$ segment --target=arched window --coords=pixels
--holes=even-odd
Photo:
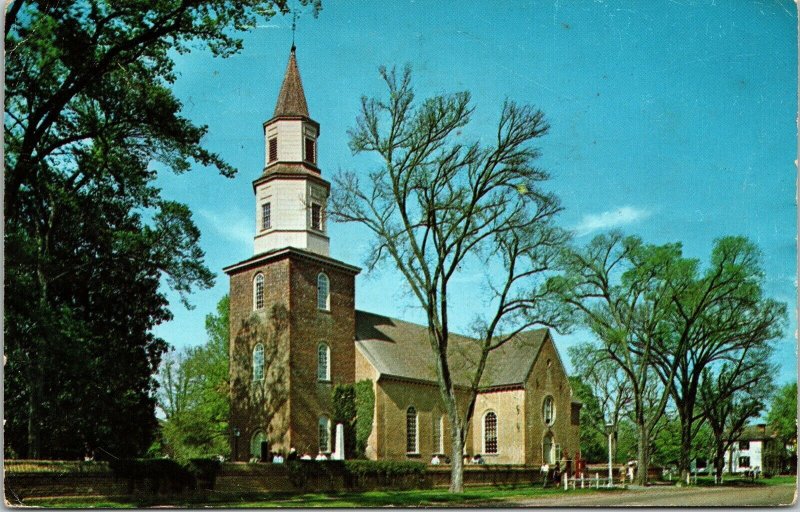
[[[264,376],[264,348],[262,344],[258,344],[254,347],[252,359],[253,367],[253,381],[259,381],[263,380]]]
[[[264,308],[264,278],[263,274],[259,273],[254,277],[253,298],[253,304],[254,310],[259,310]]]
[[[555,413],[555,409],[554,402],[552,396],[548,396],[544,399],[543,408],[543,419],[545,424],[549,426],[553,424],[554,420]]]
[[[262,460],[266,457],[266,453],[267,449],[262,447],[267,443],[267,437],[262,431],[258,431],[252,436],[250,450],[251,457],[257,458]]]
[[[414,406],[410,406],[407,410],[406,424],[407,430],[407,453],[418,454],[418,429],[417,412]]]
[[[497,417],[495,413],[490,411],[485,414],[484,419],[483,444],[483,451],[487,454],[495,454],[498,452]]]
[[[555,460],[553,438],[552,434],[548,433],[543,439],[542,446],[543,464],[553,464]]]
[[[330,419],[325,416],[321,416],[319,419],[319,453],[328,453],[331,451],[330,446],[330,442],[331,424]]]
[[[318,347],[318,381],[330,381],[330,347],[325,343],[320,343]]]
[[[330,309],[330,299],[329,280],[326,274],[320,273],[317,278],[317,288],[318,286],[317,295],[317,301],[318,309],[326,311]]]
[[[433,419],[432,430],[432,449],[434,454],[444,454],[443,439],[443,433],[444,415],[434,415]]]

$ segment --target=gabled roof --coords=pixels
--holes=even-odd
[[[741,435],[737,439],[741,441],[750,441],[765,440],[777,437],[776,433],[770,429],[764,424],[758,424],[754,425],[749,425],[744,428]]]
[[[292,46],[283,82],[280,90],[273,117],[288,116],[300,116],[309,117],[309,113],[300,75],[296,60],[295,51],[295,47]]]
[[[380,315],[356,310],[356,346],[382,376],[432,383],[437,383],[435,363],[428,337],[427,327]],[[548,333],[548,329],[538,329],[521,333],[489,354],[479,388],[485,389],[523,385]],[[464,336],[451,334],[448,350],[451,370],[456,386],[468,386],[480,354],[477,341]]]

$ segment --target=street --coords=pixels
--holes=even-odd
[[[666,487],[654,487],[633,489],[605,494],[566,493],[561,496],[515,501],[514,505],[529,507],[562,507],[579,506],[584,507],[651,506],[664,507],[727,506],[731,507],[748,506],[766,506],[789,505],[795,501],[797,487],[792,484],[780,484],[780,485],[757,487],[696,487],[688,488]]]

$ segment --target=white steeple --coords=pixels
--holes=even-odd
[[[317,165],[317,138],[319,134],[319,124],[310,118],[295,55],[296,50],[293,44],[273,117],[264,124],[265,146],[265,168],[263,174],[253,184],[256,197],[256,232],[253,251],[257,254],[287,247],[294,247],[329,256],[329,249],[325,211],[331,184],[321,178],[321,171]]]

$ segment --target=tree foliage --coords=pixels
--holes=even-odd
[[[229,345],[229,299],[227,295],[218,302],[216,314],[206,315],[206,330],[209,340],[203,345],[169,352],[162,362],[158,376],[159,387],[158,396],[158,405],[165,417],[161,424],[161,452],[184,463],[193,458],[218,455],[228,456],[230,449],[228,441],[228,423],[230,404],[228,355]]]
[[[776,432],[779,438],[783,443],[787,444],[797,439],[797,381],[784,385],[777,390],[770,405],[769,412],[767,418],[770,428]]]
[[[155,426],[152,376],[167,345],[150,333],[152,328],[172,316],[159,283],[163,280],[185,300],[193,289],[211,287],[214,275],[204,266],[198,231],[187,207],[164,198],[154,185],[155,165],[180,174],[194,165],[212,166],[228,177],[235,170],[200,143],[207,130],[180,115],[182,106],[169,89],[176,78],[172,56],[203,44],[223,58],[242,48],[235,32],[288,7],[284,1],[248,0],[117,0],[14,0],[7,6],[5,22],[5,217],[6,293],[5,334],[8,363],[5,380],[7,396],[12,397],[6,409],[7,448],[22,457],[81,456],[89,449],[121,456],[136,455],[149,445]]]
[[[549,175],[533,164],[540,154],[531,144],[549,130],[542,112],[530,106],[506,102],[488,145],[465,140],[460,131],[469,124],[473,111],[468,92],[433,96],[417,104],[411,82],[410,68],[400,71],[381,68],[380,73],[389,90],[386,98],[362,98],[360,115],[355,128],[349,131],[351,151],[373,154],[381,161],[378,169],[368,174],[345,172],[336,177],[331,204],[332,219],[359,223],[370,230],[375,240],[367,262],[370,267],[387,260],[398,269],[427,317],[429,337],[441,395],[451,428],[453,452],[450,491],[462,491],[462,449],[488,354],[519,332],[537,324],[551,326],[560,324],[560,311],[541,278],[553,270],[558,248],[567,238],[566,232],[554,226],[553,219],[561,208],[557,198],[541,188]],[[450,337],[449,311],[454,278],[472,264],[484,269],[499,268],[498,272],[487,272],[488,306],[474,316],[475,370],[469,372],[468,401],[464,411],[457,406],[453,373],[448,356]]]

